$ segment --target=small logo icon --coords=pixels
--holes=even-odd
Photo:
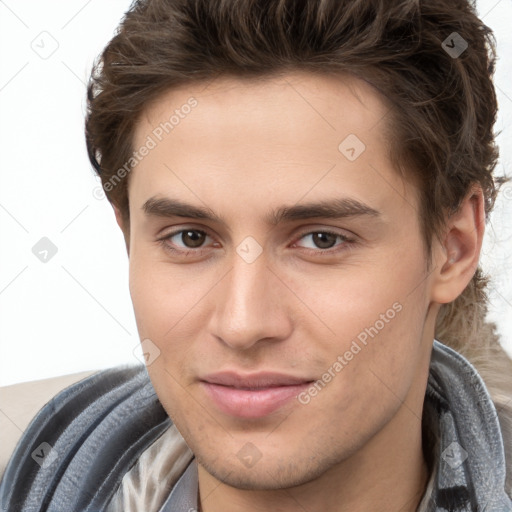
[[[42,237],[32,248],[32,252],[42,263],[46,263],[50,261],[55,255],[58,251],[57,247],[50,239],[46,237]]]
[[[31,453],[31,457],[44,469],[50,466],[58,457],[57,451],[53,449],[51,445],[45,442],[43,442]]]
[[[466,40],[456,32],[452,32],[442,43],[442,48],[454,59],[458,58],[468,47],[468,44]]]
[[[262,455],[260,451],[253,443],[247,442],[237,453],[237,457],[243,465],[250,469],[261,459]]]
[[[133,351],[134,354],[137,359],[147,366],[149,366],[160,356],[161,352],[157,345],[153,341],[148,338],[143,340],[136,346]]]
[[[92,192],[93,197],[98,200],[103,200],[106,196],[104,190],[102,186],[95,186]]]
[[[34,52],[41,58],[45,60],[52,56],[56,52],[59,47],[58,41],[47,31],[42,31],[31,43],[31,47]]]
[[[236,251],[239,255],[245,261],[250,264],[256,260],[260,256],[263,251],[263,249],[259,243],[252,237],[248,236],[238,245]]]
[[[460,444],[456,442],[452,442],[441,454],[442,459],[453,469],[455,469],[458,467],[468,458],[468,454]]]
[[[349,161],[353,162],[365,151],[366,147],[364,143],[354,134],[350,134],[339,144],[338,149]]]

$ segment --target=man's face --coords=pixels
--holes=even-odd
[[[173,90],[148,107],[137,126],[133,149],[149,148],[130,176],[130,288],[140,336],[150,356],[148,371],[161,402],[201,464],[214,477],[236,487],[263,489],[288,487],[309,481],[333,468],[367,456],[366,464],[373,464],[387,446],[407,441],[410,432],[419,428],[433,332],[433,318],[429,311],[429,280],[419,223],[417,190],[400,178],[387,159],[388,146],[382,135],[389,110],[370,86],[354,79],[330,78],[297,73],[256,83],[223,78],[206,86],[197,84]],[[210,214],[199,218],[184,208],[172,208],[176,201]],[[339,216],[318,208],[320,203],[337,207]]]

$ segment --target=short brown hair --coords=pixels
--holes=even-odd
[[[212,80],[223,75],[258,78],[300,70],[321,74],[348,73],[371,84],[392,106],[386,121],[391,161],[401,173],[415,178],[420,185],[421,202],[419,215],[427,249],[431,248],[432,237],[440,232],[447,214],[456,210],[473,184],[479,184],[484,191],[486,215],[493,207],[499,182],[492,176],[498,157],[493,131],[497,110],[497,100],[492,79],[495,63],[495,44],[492,32],[476,15],[475,5],[466,0],[401,0],[390,2],[370,0],[140,0],[133,3],[115,35],[94,65],[88,87],[88,110],[86,122],[86,138],[89,158],[102,180],[108,199],[117,206],[128,224],[128,178],[112,184],[112,177],[130,160],[135,123],[147,105],[168,90],[187,83]],[[437,322],[436,337],[464,353],[471,344],[497,349],[494,325],[485,323],[487,307],[484,277],[479,269],[462,295],[451,304],[443,306]],[[457,46],[459,50],[458,56],[448,50]]]

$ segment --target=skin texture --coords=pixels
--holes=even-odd
[[[389,107],[369,85],[354,78],[293,73],[258,81],[223,78],[208,84],[193,84],[167,92],[146,108],[137,125],[133,146],[140,149],[155,129],[193,96],[198,104],[142,158],[129,175],[130,225],[124,225],[119,210],[115,214],[126,238],[130,261],[130,290],[141,340],[149,339],[160,352],[147,368],[158,396],[198,460],[201,509],[206,512],[275,510],[340,511],[415,510],[429,478],[421,447],[421,417],[436,316],[441,303],[452,301],[461,293],[476,269],[483,231],[482,193],[476,187],[449,221],[441,239],[434,241],[432,265],[428,268],[418,215],[418,191],[392,168],[387,157],[389,146],[383,135]],[[246,373],[273,371],[317,381],[331,368],[331,380],[305,404],[294,398],[269,416],[242,419],[222,412],[207,396],[199,379],[223,369]],[[269,224],[267,215],[278,208],[341,198],[356,200],[378,211],[378,215],[354,215],[338,219],[315,217]],[[147,214],[142,206],[151,198],[173,198],[216,213],[218,220]],[[352,162],[338,146],[351,134],[355,134],[367,148]],[[349,361],[345,355],[360,334],[372,326],[378,329]],[[248,452],[257,461],[248,468],[240,456]],[[333,369],[339,355],[343,357],[342,370]],[[257,256],[251,263],[240,254]],[[336,235],[316,235],[327,231]]]

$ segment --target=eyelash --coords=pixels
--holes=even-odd
[[[298,241],[306,236],[320,233],[322,234],[335,236],[340,239],[342,243],[333,247],[339,247],[337,248],[320,249],[301,248],[308,254],[317,256],[332,255],[350,249],[355,242],[355,240],[336,232],[328,230],[315,230],[311,231],[305,231],[300,234],[296,240]],[[177,249],[171,246],[167,241],[175,236],[188,231],[201,233],[207,236],[211,236],[205,231],[200,229],[186,228],[171,232],[162,237],[157,240],[163,247],[167,251],[180,256],[188,256],[192,254],[200,256],[204,249],[203,248],[182,250],[184,249]]]

